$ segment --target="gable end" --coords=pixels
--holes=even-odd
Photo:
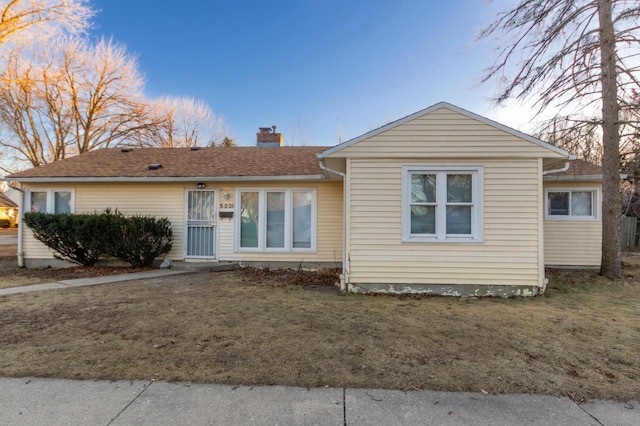
[[[324,151],[321,155],[325,157],[367,157],[384,156],[394,157],[411,156],[423,154],[435,157],[530,157],[569,158],[569,153],[559,148],[526,134],[448,103],[442,102],[391,123]]]

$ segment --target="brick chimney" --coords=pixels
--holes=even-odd
[[[259,131],[257,134],[257,147],[270,148],[278,147],[282,146],[283,141],[283,137],[281,133],[276,133],[276,127],[275,125],[271,127],[259,127]]]

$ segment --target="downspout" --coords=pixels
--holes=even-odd
[[[318,156],[319,166],[322,170],[342,177],[343,181],[343,229],[342,234],[343,256],[342,254],[343,272],[340,281],[340,291],[344,294],[347,290],[347,277],[349,273],[348,257],[346,251],[346,230],[347,222],[346,218],[347,198],[347,183],[346,174],[342,172],[328,168],[324,161],[324,157]]]
[[[20,220],[18,226],[18,251],[17,255],[18,259],[18,266],[23,269],[24,265],[23,239],[24,227],[24,217],[25,195],[25,191],[21,188],[15,188],[20,192],[19,215]]]
[[[569,169],[571,161],[576,159],[578,157],[574,154],[569,154],[569,156],[563,167],[560,168],[547,170],[542,173],[543,176],[555,173],[561,173],[566,171]],[[549,280],[547,277],[543,277],[542,286],[540,289],[540,294],[544,294],[546,290]],[[544,195],[543,197],[543,204],[544,202]],[[542,269],[544,272],[544,267]],[[544,187],[544,181],[543,184]],[[544,266],[544,260],[543,263]]]

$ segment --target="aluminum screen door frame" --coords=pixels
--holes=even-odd
[[[211,259],[215,258],[216,234],[216,191],[207,189],[188,189],[185,196],[185,258],[198,259]]]

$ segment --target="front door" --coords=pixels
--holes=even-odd
[[[215,258],[215,213],[216,209],[215,190],[188,190],[186,200],[186,216],[185,220],[186,226],[185,238],[186,244],[186,258]]]

